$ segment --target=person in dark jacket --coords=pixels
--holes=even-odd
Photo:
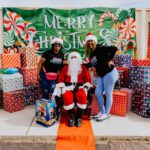
[[[98,83],[95,90],[95,94],[98,101],[100,107],[100,111],[97,115],[93,116],[94,119],[95,117],[97,121],[102,121],[106,119],[110,118],[110,110],[112,105],[113,99],[113,91],[116,80],[117,82],[118,76],[118,72],[115,66],[112,61],[117,50],[117,48],[113,46],[103,46],[99,44],[97,44],[97,40],[96,36],[95,36],[90,33],[89,32],[85,39],[85,54],[89,59],[88,63],[86,65],[89,69],[95,71],[95,77],[96,75],[98,79]],[[106,100],[106,105],[104,105],[104,100],[103,95],[105,92]]]
[[[51,40],[52,47],[51,50],[49,50],[43,53],[38,63],[37,68],[37,79],[40,81],[42,90],[42,98],[44,98],[49,99],[53,93],[56,83],[57,78],[60,71],[62,67],[64,59],[64,55],[62,51],[61,52],[63,41],[63,40],[59,38],[55,38]]]

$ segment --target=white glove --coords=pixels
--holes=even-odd
[[[86,82],[83,86],[83,87],[88,89],[88,90],[93,86],[88,82]]]
[[[59,96],[60,96],[62,92],[61,93],[61,88],[57,87],[55,87],[52,97]]]
[[[86,87],[83,89],[87,97],[88,89]]]

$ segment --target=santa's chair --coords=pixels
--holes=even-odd
[[[60,96],[55,96],[55,101],[57,106],[56,109],[56,120],[59,120],[60,115],[63,111],[64,110],[63,107],[64,103],[63,102],[62,95]],[[84,114],[86,114],[90,120],[91,110],[92,96],[92,95],[94,91],[94,89],[92,88],[90,88],[87,93],[87,100],[88,100],[86,108],[84,111]],[[74,95],[75,108],[76,107],[76,103],[77,101]]]

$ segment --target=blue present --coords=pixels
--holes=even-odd
[[[134,112],[139,115],[146,118],[150,118],[150,84],[140,81],[135,81],[133,92],[132,103],[133,101],[132,106],[132,108],[133,112]]]
[[[141,80],[143,82],[150,83],[150,66],[132,66],[129,70],[129,78],[130,82],[133,82],[134,79],[134,81]]]
[[[36,123],[37,123],[43,126],[48,127],[53,125],[54,124],[56,120],[55,119],[56,107],[56,103],[54,101],[45,99],[41,99],[41,100],[36,101]]]
[[[128,67],[132,66],[132,56],[129,54],[118,54],[120,55],[115,55],[114,60],[114,64],[118,67]]]

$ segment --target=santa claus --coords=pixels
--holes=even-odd
[[[71,52],[68,56],[67,62],[69,63],[67,65],[63,67],[58,79],[58,83],[56,85],[55,92],[54,90],[54,95],[62,94],[62,96],[64,104],[64,109],[67,110],[68,113],[70,118],[69,117],[68,125],[71,127],[75,125],[78,127],[82,125],[82,120],[81,120],[83,112],[86,107],[87,103],[87,92],[91,86],[91,78],[89,72],[85,66],[83,65],[82,64],[82,59],[79,53],[77,52]],[[76,101],[77,109],[76,115],[75,116],[74,109],[75,104],[74,102],[74,98],[76,98],[77,102]]]

